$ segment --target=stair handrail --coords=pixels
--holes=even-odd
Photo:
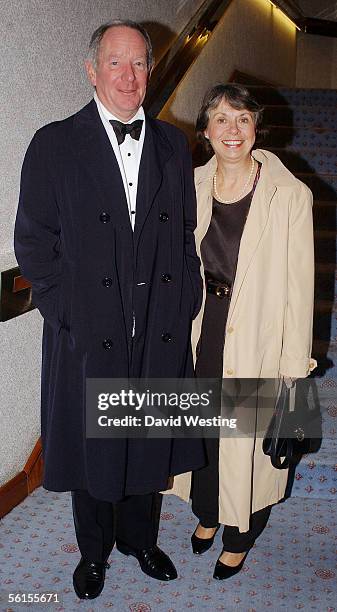
[[[337,37],[337,23],[331,20],[308,16],[301,8],[295,0],[269,0],[269,2],[284,12],[285,15],[292,20],[297,27],[304,33],[318,35],[322,36]]]
[[[157,116],[164,106],[192,64],[197,58],[206,44],[209,40],[216,26],[233,0],[205,0],[201,6],[193,16],[155,68],[150,81],[144,106],[149,114],[153,116]]]

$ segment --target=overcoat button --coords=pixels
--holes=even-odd
[[[104,224],[108,223],[110,220],[110,215],[108,213],[104,212],[102,212],[99,217],[100,221]]]
[[[166,222],[169,218],[169,216],[167,212],[163,211],[162,211],[159,216],[160,221],[162,222]]]
[[[172,279],[171,275],[167,273],[163,274],[162,274],[161,278],[162,282],[167,283],[169,283]]]
[[[108,338],[106,340],[105,338],[102,344],[104,349],[109,350],[112,348],[113,344],[113,343],[112,339]]]
[[[162,340],[165,342],[170,342],[172,339],[172,337],[170,333],[163,333],[162,336]]]
[[[107,287],[111,287],[112,283],[112,279],[110,277],[107,277],[103,278],[102,282],[103,286],[109,288]]]

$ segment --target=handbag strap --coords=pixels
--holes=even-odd
[[[296,383],[290,388],[286,386],[284,380],[281,379],[278,391],[275,409],[275,425],[274,434],[271,440],[271,451],[270,456],[272,465],[277,469],[285,469],[289,467],[291,458],[293,453],[293,442],[290,438],[282,439],[282,450],[284,450],[284,454],[282,458],[278,455],[277,450],[279,440],[279,436],[282,423],[282,419],[286,410],[293,412],[295,408],[295,403]],[[284,395],[284,400],[282,405],[280,407],[279,402],[282,392]]]

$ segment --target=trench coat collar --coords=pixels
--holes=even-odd
[[[123,181],[120,173],[119,166],[98,112],[96,102],[93,100],[74,116],[74,126],[72,143],[75,154],[79,157],[100,193],[103,205],[112,201],[118,212],[118,217],[124,226],[131,228]],[[137,198],[137,211],[134,236],[137,241],[145,220],[162,182],[163,176],[163,168],[174,152],[164,132],[156,121],[146,115],[146,130],[139,170]]]
[[[297,183],[297,180],[294,176],[284,165],[276,155],[269,151],[261,149],[256,149],[251,152],[253,157],[262,164],[261,178],[263,173],[265,178],[272,186],[291,186]],[[196,186],[202,185],[205,182],[212,180],[217,167],[215,154],[206,164],[195,169],[195,180]]]
[[[274,154],[268,151],[257,149],[252,152],[253,157],[262,164],[260,177],[253,197],[241,240],[236,272],[228,316],[229,325],[239,295],[250,265],[267,224],[271,202],[278,188],[282,186],[291,186],[296,182],[296,178],[291,174]],[[200,256],[200,244],[207,231],[212,216],[212,182],[217,166],[216,159],[214,155],[204,166],[196,169],[195,181],[198,199],[201,204],[198,211],[198,226],[196,232],[196,239],[199,246],[198,250]]]

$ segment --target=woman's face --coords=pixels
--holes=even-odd
[[[254,115],[249,111],[244,109],[240,110],[236,110],[223,99],[216,108],[209,111],[209,122],[204,134],[211,144],[217,157],[224,161],[233,162],[243,161],[248,158],[255,141],[256,134],[255,130]]]

